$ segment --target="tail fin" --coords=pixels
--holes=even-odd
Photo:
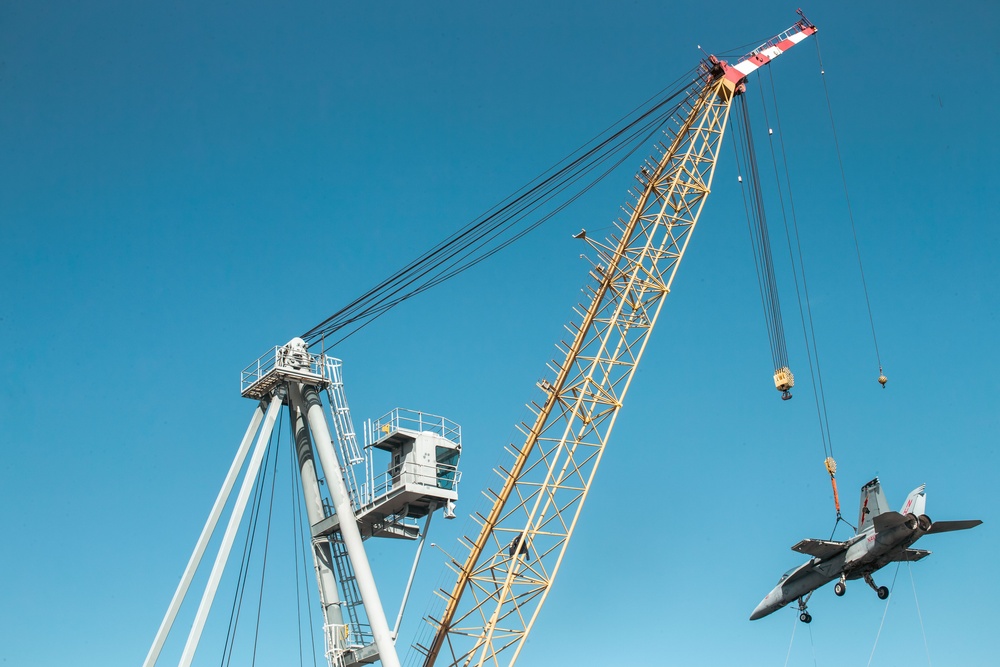
[[[880,480],[876,477],[862,487],[861,491],[860,506],[857,533],[860,534],[873,525],[873,521],[874,517],[889,510],[885,495],[881,487]]]
[[[926,496],[924,483],[911,492],[907,497],[900,511],[901,514],[913,514],[918,516],[925,514]]]

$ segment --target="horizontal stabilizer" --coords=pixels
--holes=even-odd
[[[814,539],[804,539],[792,547],[792,550],[822,559],[826,559],[846,549],[849,544],[842,542]]]
[[[982,520],[964,520],[960,521],[935,521],[927,532],[929,534],[946,532],[969,529],[982,524]]]
[[[888,511],[874,517],[873,522],[876,532],[881,532],[903,524],[907,521],[907,516],[893,511]]]
[[[898,556],[893,558],[892,561],[915,562],[931,554],[931,551],[916,549],[906,549]]]

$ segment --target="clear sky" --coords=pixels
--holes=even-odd
[[[2,390],[0,665],[99,667],[141,664],[253,409],[236,385],[239,371],[271,346],[285,343],[510,193],[697,63],[702,54],[752,46],[794,23],[796,4],[735,2],[370,3],[52,2],[0,3],[0,228],[3,266],[0,329],[7,379]],[[788,548],[803,537],[830,537],[833,507],[788,269],[778,261],[797,398],[783,403],[775,391],[732,149],[723,150],[715,186],[629,395],[558,579],[519,665],[779,665],[866,665],[886,613],[872,664],[986,665],[998,654],[998,429],[997,130],[1000,9],[988,0],[945,2],[828,2],[802,6],[818,33],[889,388],[881,389],[814,43],[805,43],[773,64],[792,176],[845,516],[854,522],[858,487],[878,474],[893,506],[926,481],[932,519],[984,519],[974,531],[921,539],[934,556],[898,571],[888,609],[859,581],[840,599],[825,587],[809,603],[815,621],[804,627],[790,609],[751,624],[747,616],[784,570],[806,560]],[[626,199],[640,158],[508,251],[383,317],[339,347],[356,423],[402,405],[445,415],[465,428],[461,516],[474,509],[540,378],[587,279],[577,230],[606,230]],[[281,583],[266,592],[257,664],[298,664],[293,587]],[[373,563],[393,618],[411,551],[373,544]],[[450,587],[434,549],[424,562],[400,643],[407,645],[436,586]],[[292,577],[288,511],[272,530],[273,571]],[[212,621],[196,664],[218,664],[225,621]],[[431,539],[453,553],[466,520],[432,526]],[[875,578],[892,584],[894,565]],[[182,635],[167,646],[175,661]]]

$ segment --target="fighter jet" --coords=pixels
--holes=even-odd
[[[862,487],[859,519],[856,534],[844,542],[816,539],[805,539],[793,546],[793,550],[811,556],[809,561],[785,573],[771,592],[759,603],[750,616],[750,621],[762,618],[797,600],[801,622],[808,623],[813,619],[805,606],[813,591],[836,579],[835,595],[845,595],[847,581],[862,578],[876,593],[879,599],[887,599],[890,591],[884,586],[877,586],[871,577],[873,573],[891,562],[920,560],[932,552],[910,548],[922,535],[968,529],[981,524],[982,520],[948,521],[933,522],[924,512],[926,501],[925,484],[910,492],[899,513],[889,510],[880,482],[877,477]]]

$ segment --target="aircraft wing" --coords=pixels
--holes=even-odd
[[[926,550],[912,549],[905,549],[898,555],[892,558],[893,561],[908,562],[915,562],[931,554],[931,552]]]
[[[844,542],[814,539],[805,539],[790,548],[794,551],[816,557],[824,560],[846,549],[848,544]]]
[[[927,532],[928,534],[946,532],[969,529],[982,524],[982,520],[964,520],[960,521],[939,521],[933,522],[930,528]]]

